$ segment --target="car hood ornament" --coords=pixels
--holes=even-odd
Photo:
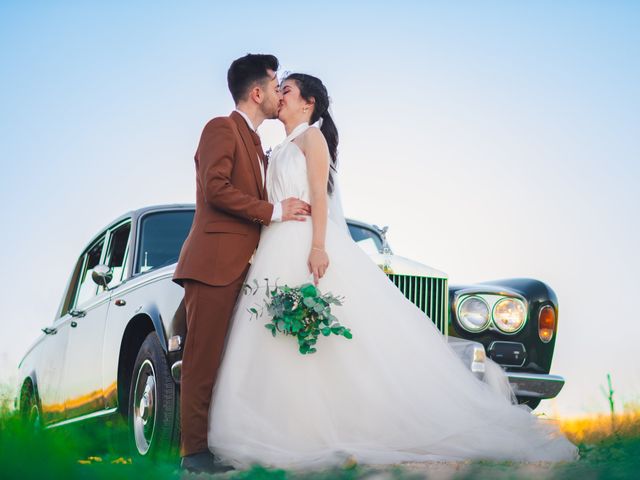
[[[383,256],[383,264],[379,265],[385,273],[390,274],[394,273],[391,267],[391,257],[392,253],[387,241],[386,234],[389,228],[388,226],[380,227],[376,225],[372,225],[377,231],[380,235],[382,239],[382,248],[380,252]]]

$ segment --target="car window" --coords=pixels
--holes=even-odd
[[[143,273],[152,269],[159,268],[177,262],[181,248],[190,230],[194,214],[193,210],[177,211],[159,212],[145,215],[141,220],[140,233],[136,258],[135,273]]]
[[[85,260],[76,297],[75,305],[78,306],[86,302],[95,296],[98,292],[98,285],[93,281],[92,277],[93,269],[100,263],[102,252],[104,245],[104,236],[85,253]]]
[[[370,229],[356,225],[352,224],[348,224],[348,226],[351,236],[355,242],[368,242],[373,241],[378,251],[382,251],[382,241],[380,235]]]
[[[71,278],[69,282],[69,286],[64,296],[59,315],[61,317],[69,312],[73,308],[75,296],[84,264],[85,256],[86,255],[82,255],[77,261],[72,274]]]
[[[110,289],[121,283],[123,276],[126,259],[127,249],[130,231],[131,229],[131,225],[128,221],[127,223],[118,227],[110,233],[109,245],[106,258],[107,266],[110,267],[112,274],[112,278],[108,285]]]

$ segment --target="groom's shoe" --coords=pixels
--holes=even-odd
[[[235,469],[231,466],[223,463],[222,460],[215,456],[209,451],[204,451],[182,457],[181,468],[191,473],[208,473],[213,474],[222,473],[233,470]]]

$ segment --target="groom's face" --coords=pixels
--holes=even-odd
[[[263,89],[264,98],[261,104],[261,110],[267,119],[274,119],[278,117],[278,111],[281,98],[279,83],[275,71],[269,69],[267,72],[269,78],[263,84]]]

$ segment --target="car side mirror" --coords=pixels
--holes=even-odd
[[[105,265],[100,264],[93,268],[92,277],[93,281],[98,285],[103,287],[106,289],[108,288],[108,284],[111,282],[113,275],[112,269]]]

